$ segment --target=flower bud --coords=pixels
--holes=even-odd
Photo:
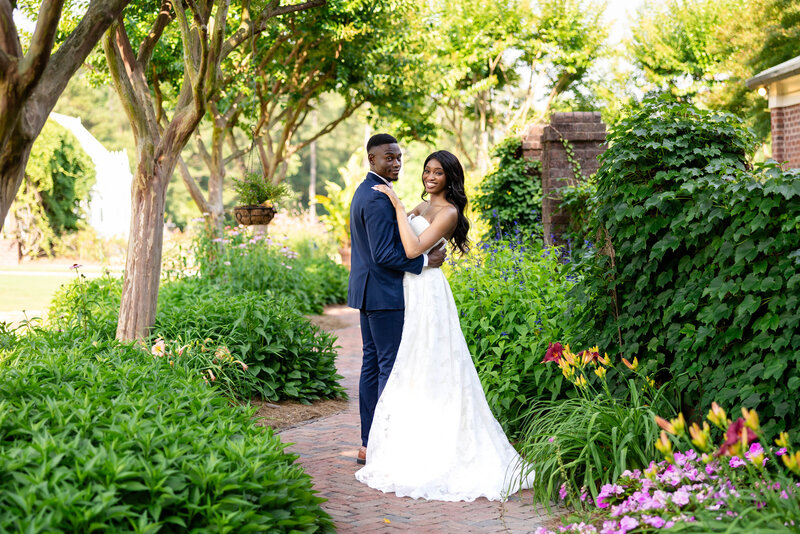
[[[690,426],[689,431],[691,438],[691,442],[699,449],[704,452],[708,452],[710,449],[709,445],[710,433],[710,427],[707,422],[703,422],[703,426],[702,431],[697,423],[694,423]]]
[[[632,371],[636,371],[638,367],[638,358],[634,356],[633,362],[629,362],[626,358],[622,358],[622,362]]]
[[[605,377],[606,373],[606,368],[604,367],[598,367],[598,368],[594,370],[594,372],[597,376],[601,378],[601,379]]]
[[[674,463],[674,458],[672,450],[672,444],[667,435],[665,431],[662,430],[660,434],[660,438],[656,441],[655,446],[664,456],[666,461],[669,463]]]
[[[757,412],[754,410],[748,410],[744,407],[742,407],[742,412],[745,423],[746,426],[755,432],[759,431],[759,418]]]
[[[789,447],[789,438],[788,433],[784,431],[780,433],[779,437],[775,440],[776,445],[780,447],[787,448]]]
[[[712,402],[712,406],[707,417],[708,420],[724,431],[727,429],[729,423],[725,412],[716,402]]]

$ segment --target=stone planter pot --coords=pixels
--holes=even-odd
[[[261,206],[239,206],[234,208],[234,215],[237,222],[243,225],[267,225],[273,218],[276,212],[274,208]]]
[[[341,257],[341,261],[343,266],[350,270],[351,264],[351,246],[341,247],[338,250]]]

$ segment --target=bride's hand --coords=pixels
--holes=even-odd
[[[373,185],[372,189],[383,193],[387,195],[395,208],[401,207],[404,211],[403,205],[393,189],[385,185]]]

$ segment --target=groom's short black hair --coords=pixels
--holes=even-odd
[[[384,133],[380,133],[372,136],[368,141],[366,147],[367,152],[368,154],[373,147],[389,144],[396,144],[398,143],[397,139],[389,134]]]

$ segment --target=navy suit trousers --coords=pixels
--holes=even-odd
[[[402,335],[404,319],[404,310],[377,310],[373,311],[361,310],[360,318],[363,346],[363,356],[359,387],[359,404],[361,420],[361,434],[362,444],[366,447],[377,401],[385,386],[393,367]]]

